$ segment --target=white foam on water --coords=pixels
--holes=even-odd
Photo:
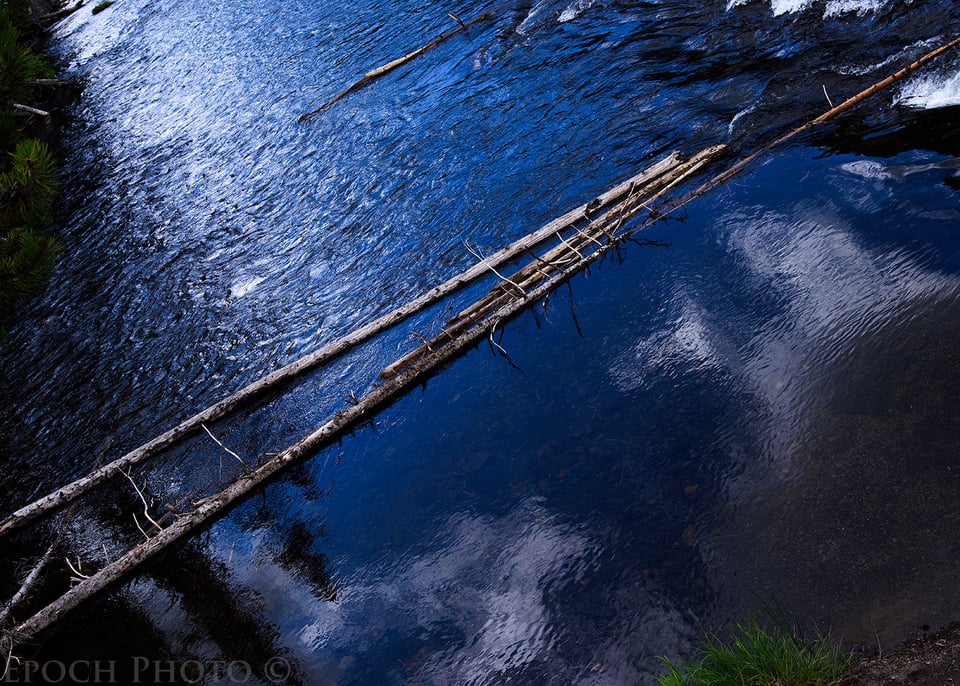
[[[770,0],[770,5],[774,15],[777,16],[788,13],[796,13],[804,10],[813,4],[813,0]],[[728,0],[727,6],[727,10],[750,3],[753,0]]]
[[[933,109],[956,105],[960,105],[960,71],[945,79],[943,75],[935,76],[930,76],[914,79],[906,83],[901,89],[895,103],[919,109]]]
[[[558,23],[563,23],[571,21],[575,19],[594,4],[594,0],[576,0],[562,11],[558,17]]]
[[[846,173],[866,179],[879,180],[890,178],[890,174],[884,164],[873,160],[859,160],[851,162],[845,163],[839,167]]]
[[[796,13],[805,10],[812,4],[813,0],[771,0],[771,8],[775,17],[787,13]]]
[[[230,288],[230,295],[235,298],[240,298],[255,290],[265,279],[265,277],[255,277],[236,283]]]
[[[733,135],[734,130],[740,120],[751,113],[756,110],[756,102],[748,107],[739,112],[733,117],[728,126],[728,135]]]
[[[538,19],[545,8],[546,4],[545,0],[541,0],[530,8],[526,17],[516,28],[516,33],[523,36],[527,35],[528,31]]]
[[[869,12],[877,11],[881,9],[887,4],[888,0],[829,0],[823,17],[834,17],[852,13],[863,15]]]
[[[835,17],[853,13],[861,15],[879,10],[888,4],[890,0],[828,0],[824,12],[824,18]],[[810,9],[814,4],[814,0],[768,0],[774,17],[786,14],[796,14]],[[727,0],[727,10],[750,3],[755,0]]]

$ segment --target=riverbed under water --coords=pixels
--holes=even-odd
[[[266,684],[271,657],[288,661],[295,681],[318,684],[469,683],[650,683],[661,654],[683,659],[703,635],[775,605],[807,627],[831,631],[849,644],[896,643],[912,633],[960,619],[958,421],[960,306],[960,52],[955,52],[823,128],[766,154],[739,176],[643,234],[658,245],[630,244],[501,331],[508,359],[482,344],[344,440],[302,464],[144,572],[74,614],[38,648],[37,659],[247,660]],[[474,262],[465,241],[489,253],[621,181],[674,149],[687,153],[724,141],[742,156],[948,41],[960,23],[960,7],[949,0],[518,1],[441,8],[418,0],[274,3],[119,0],[103,13],[80,10],[57,25],[53,45],[64,72],[85,86],[64,133],[60,263],[48,289],[9,332],[0,384],[3,514],[124,452],[238,388],[414,297]],[[252,462],[293,443],[373,385],[377,372],[489,284],[456,297],[211,430],[225,445]],[[203,434],[133,473],[157,503],[185,504],[239,473],[234,459]],[[136,541],[136,494],[120,482],[72,514],[66,535],[85,570],[95,569]],[[447,9],[466,20],[488,10],[495,16],[347,97],[308,123],[296,120],[364,74],[455,26]],[[6,555],[40,549],[42,525],[6,543]]]

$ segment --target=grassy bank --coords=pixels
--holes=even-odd
[[[49,128],[49,116],[43,111],[44,94],[55,74],[39,50],[42,39],[42,32],[25,0],[0,0],[0,326],[10,322],[22,301],[39,291],[46,282],[53,267],[59,247],[51,234],[52,204],[56,189],[56,166],[48,146],[41,138]]]
[[[772,631],[768,631],[755,622],[738,627],[737,633],[726,643],[714,637],[705,640],[696,661],[681,668],[664,658],[666,674],[658,679],[659,686],[836,686],[843,681],[850,660],[838,645],[823,637],[808,639],[800,637],[783,625]]]

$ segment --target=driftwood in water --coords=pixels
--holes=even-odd
[[[525,298],[529,289],[568,271],[585,260],[587,255],[595,251],[601,253],[622,239],[621,226],[636,213],[650,207],[650,203],[681,181],[690,177],[707,164],[725,154],[726,146],[714,146],[698,153],[685,162],[669,166],[658,164],[632,181],[617,187],[624,191],[622,199],[596,219],[582,213],[573,219],[587,219],[587,224],[581,228],[571,221],[552,234],[558,243],[542,255],[534,255],[530,262],[508,277],[500,275],[501,281],[490,293],[449,320],[437,335],[384,369],[380,377],[388,378],[428,355],[435,353],[456,340],[465,331],[484,322],[492,313],[497,312],[517,298]],[[570,233],[566,238],[562,235],[561,230]]]
[[[25,578],[20,587],[0,611],[0,628],[5,627],[11,615],[19,605],[23,603],[32,592],[38,584],[42,576],[43,570],[52,558],[57,543],[56,542],[48,547],[48,548]],[[0,682],[4,678],[0,675]]]
[[[201,431],[205,425],[223,418],[274,389],[289,382],[347,352],[378,334],[414,315],[480,278],[489,275],[491,270],[537,246],[582,217],[593,214],[619,200],[632,188],[647,182],[653,176],[668,172],[680,164],[680,157],[674,153],[641,173],[507,246],[427,292],[339,339],[263,377],[113,461],[70,483],[18,509],[0,523],[0,537],[37,517],[70,503],[100,484],[132,466],[143,462]]]
[[[792,130],[739,161],[722,173],[706,182],[690,194],[689,199],[700,196],[731,178],[742,171],[762,154],[784,143],[797,135],[829,121],[872,96],[907,77],[935,58],[960,44],[960,35],[927,53],[906,67],[865,89],[815,118]]]
[[[312,118],[349,94],[402,65],[432,49],[454,36],[466,30],[476,24],[491,19],[494,14],[487,12],[467,22],[462,21],[454,15],[450,15],[460,26],[444,33],[429,43],[405,55],[375,69],[367,73],[361,78],[316,109],[300,116],[297,121],[301,123]]]
[[[84,6],[83,0],[79,0],[76,4],[71,7],[59,10],[51,13],[40,15],[37,20],[43,27],[48,27],[60,20],[76,12]]]
[[[240,477],[223,491],[197,502],[194,510],[177,518],[172,524],[97,572],[82,580],[56,600],[13,629],[7,639],[11,644],[4,649],[12,650],[14,643],[28,640],[48,628],[70,611],[130,573],[167,548],[208,524],[287,467],[306,458],[370,417],[380,408],[394,401],[406,390],[422,382],[431,374],[488,335],[499,325],[548,295],[554,288],[581,271],[617,244],[618,240],[609,240],[591,253],[554,272],[521,295],[515,293],[485,311],[483,319],[466,328],[440,348],[425,351],[349,408],[339,412],[311,434],[281,452],[253,471]],[[692,174],[724,152],[724,145],[703,152],[684,165],[686,172],[677,175],[669,165],[662,162],[657,166],[667,170],[655,176],[654,183],[668,176],[675,182]],[[635,184],[627,183],[626,188],[634,192],[621,201],[625,205],[636,201]],[[578,216],[584,216],[584,210],[578,207]],[[599,207],[592,204],[591,212]]]

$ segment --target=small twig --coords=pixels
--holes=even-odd
[[[465,239],[463,242],[467,250],[499,278],[517,289],[522,296],[526,296],[526,291],[517,284],[508,278],[504,276],[491,265],[486,263],[486,258],[479,251],[472,248]]]
[[[228,448],[210,431],[206,425],[202,423],[201,426],[214,442],[215,442],[225,451],[243,465],[245,469],[249,471],[250,467],[246,463],[238,454]]]
[[[575,231],[600,247],[603,247],[603,245],[598,239],[591,235],[587,233],[583,230],[575,226],[574,227]]]
[[[427,339],[419,333],[411,331],[410,334],[413,337],[417,338],[429,352],[433,352],[433,349]]]
[[[495,334],[497,325],[500,320],[496,320],[493,325],[489,334],[489,340],[491,344],[495,349],[507,362],[510,366],[522,374],[525,374],[522,368],[515,363],[505,349],[499,342],[495,340]]]
[[[582,260],[584,259],[583,254],[580,252],[566,240],[562,236],[559,231],[555,234],[563,244],[569,249],[576,254],[579,259]]]
[[[825,84],[822,85],[822,86],[824,94],[830,107],[833,108],[835,107],[826,89]]]
[[[162,527],[149,515],[149,506],[141,490],[127,472],[120,470],[120,473],[124,475],[131,484],[137,493],[144,507],[144,515],[158,530],[162,530]],[[149,540],[149,537],[139,524],[138,521],[137,525],[144,534]],[[135,515],[133,520],[137,521]]]
[[[132,513],[133,520],[138,529],[144,536],[146,540],[150,540],[150,536],[147,532],[140,524],[137,518],[136,513]]]
[[[21,662],[19,658],[13,654],[14,645],[14,641],[5,636],[4,641],[9,640],[9,646],[3,672],[0,676],[0,682],[5,682],[8,675],[11,663],[16,660],[17,664]]]
[[[65,557],[64,559],[67,565],[73,574],[75,578],[73,580],[79,583],[81,581],[91,577],[81,572],[82,565],[79,556],[77,558],[77,568],[73,565],[68,557]]]
[[[464,29],[468,28],[462,19],[452,12],[447,12],[448,16],[456,22]]]
[[[504,357],[508,357],[507,353],[500,343],[495,340],[495,335],[497,324],[499,322],[494,322],[489,334],[489,339],[491,343]]]

